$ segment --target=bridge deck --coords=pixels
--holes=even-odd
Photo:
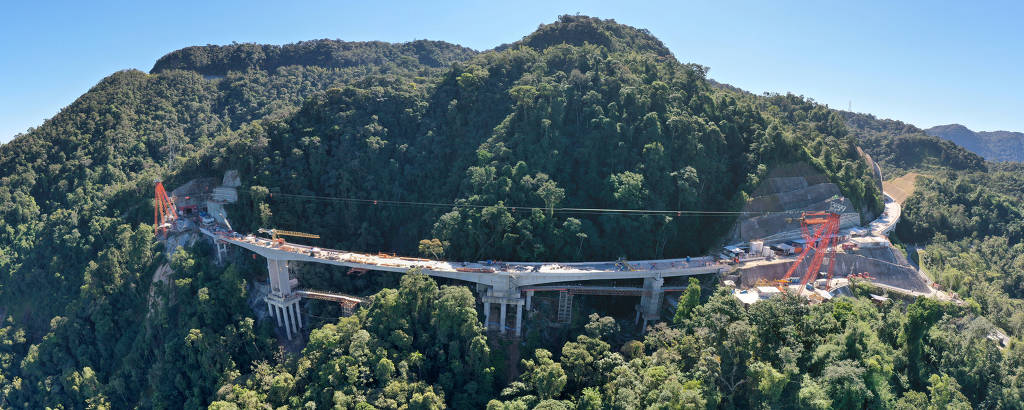
[[[429,275],[492,285],[509,284],[520,286],[569,281],[682,276],[714,273],[731,269],[729,265],[720,264],[711,257],[686,258],[634,261],[567,262],[452,262],[381,254],[377,255],[315,247],[290,243],[279,244],[264,238],[223,231],[213,231],[201,227],[202,233],[216,239],[245,248],[271,259],[319,263],[380,271],[403,272],[413,269],[418,269]]]

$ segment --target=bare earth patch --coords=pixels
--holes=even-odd
[[[891,196],[892,196],[895,201],[902,205],[908,197],[912,195],[915,189],[916,180],[921,174],[913,172],[909,172],[904,176],[883,182],[883,190]]]

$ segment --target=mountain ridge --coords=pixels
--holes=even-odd
[[[951,141],[992,161],[1004,161],[1024,162],[1024,133],[1000,130],[996,131],[974,131],[963,125],[954,123],[945,125],[936,126],[923,130],[925,133]]]
[[[195,71],[205,75],[223,76],[229,71],[244,71],[250,69],[271,71],[284,66],[294,65],[330,68],[347,68],[368,65],[385,65],[389,63],[405,67],[413,65],[412,58],[418,64],[433,68],[445,67],[456,61],[463,61],[480,52],[463,46],[442,41],[420,40],[398,43],[391,43],[380,41],[363,41],[351,42],[339,40],[321,39],[278,45],[247,43],[238,43],[227,45],[211,45],[187,47],[170,52],[157,60],[151,70],[152,74],[174,69]]]

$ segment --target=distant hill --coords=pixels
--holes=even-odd
[[[843,111],[838,111],[843,118],[850,133],[856,138],[859,145],[883,166],[886,174],[885,179],[900,175],[912,170],[949,169],[953,170],[986,171],[985,160],[974,151],[941,138],[930,135],[913,125],[894,120],[877,118],[873,115]]]
[[[960,124],[948,124],[925,129],[924,133],[951,141],[992,161],[1011,161],[1020,162],[1024,161],[1024,133],[1005,131],[973,131]]]

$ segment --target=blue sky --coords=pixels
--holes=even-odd
[[[561,2],[551,1],[494,2],[362,1],[274,2],[256,0],[244,2],[200,1],[106,3],[102,2],[3,2],[0,12],[0,143],[52,116],[107,75],[126,68],[148,71],[159,57],[175,49],[195,45],[249,42],[280,44],[319,38],[402,42],[417,39],[444,40],[481,50],[517,40],[561,14],[587,14],[650,30],[666,44],[679,60],[709,66],[711,78],[755,92],[794,92],[844,110],[852,102],[852,110],[905,121],[923,127],[957,122],[976,130],[1024,130],[1024,2],[987,2],[976,6],[965,2],[912,2],[666,1],[662,2],[606,1]]]

